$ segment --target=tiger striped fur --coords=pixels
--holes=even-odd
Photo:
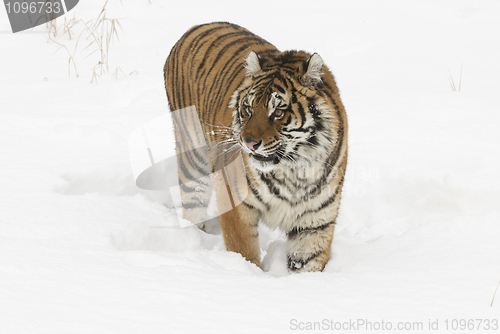
[[[200,120],[207,143],[217,145],[224,142],[229,148],[218,152],[194,150],[186,153],[191,144],[189,136],[183,133],[191,119],[182,113],[175,127],[182,198],[185,218],[195,223],[203,222],[213,186],[209,175],[227,164],[235,153],[241,153],[245,169],[242,177],[248,194],[238,206],[220,216],[222,232],[227,250],[237,252],[256,265],[260,265],[260,252],[257,227],[260,221],[272,228],[279,228],[287,234],[287,248],[288,268],[292,271],[322,271],[328,261],[342,192],[343,177],[347,162],[347,118],[334,78],[318,54],[311,55],[302,51],[280,51],[271,44],[242,27],[224,22],[217,22],[193,27],[176,43],[167,59],[164,69],[167,97],[172,111],[193,106]],[[222,205],[224,193],[231,191],[228,186],[215,188],[218,207]]]

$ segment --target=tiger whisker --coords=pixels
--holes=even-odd
[[[219,138],[218,140],[216,139],[211,142],[214,142],[230,141],[238,141],[232,136],[223,136],[226,138]]]
[[[213,135],[217,135],[215,134],[222,136],[234,136],[234,133],[232,133],[228,131],[223,131],[225,132],[217,130],[216,131],[212,131],[206,132],[207,136],[209,134]]]
[[[218,148],[224,145],[233,145],[237,143],[237,141],[233,139],[228,139],[217,142],[213,142],[216,144],[212,146],[214,147],[212,148]]]
[[[242,148],[240,147],[237,148],[239,149],[232,153],[232,155],[228,158],[231,159],[235,156],[234,155],[242,151]],[[236,145],[235,147],[237,147]]]
[[[222,154],[227,154],[236,148],[238,148],[238,146],[241,150],[241,146],[240,148],[239,145],[234,145],[229,148],[224,150],[223,150],[212,159],[214,161],[219,158]]]
[[[231,127],[224,126],[221,122],[219,123],[222,125],[216,125],[210,124],[206,122],[204,122],[206,125],[217,128],[222,129],[232,130],[231,131],[234,129]]]

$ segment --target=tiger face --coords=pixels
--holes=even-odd
[[[230,106],[234,108],[232,125],[235,138],[255,168],[262,172],[271,171],[283,165],[293,168],[309,166],[329,152],[336,141],[336,125],[332,110],[324,93],[324,86],[321,78],[323,62],[319,55],[315,54],[304,60],[298,60],[296,51],[289,51],[278,57],[271,59],[263,59],[252,51],[245,60],[247,75],[243,83],[233,95]]]

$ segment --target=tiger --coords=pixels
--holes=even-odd
[[[180,110],[174,121],[179,180],[184,218],[200,226],[206,219],[206,213],[212,191],[216,194],[221,229],[226,250],[240,254],[248,261],[261,267],[258,226],[261,222],[272,229],[280,229],[286,236],[286,264],[289,272],[308,272],[323,271],[329,259],[341,198],[348,153],[347,144],[348,125],[346,112],[334,77],[319,55],[296,50],[280,51],[273,45],[243,27],[227,22],[213,22],[192,27],[173,46],[164,66],[164,80],[170,111]],[[236,202],[229,175],[224,176],[222,186],[214,186],[214,174],[229,163],[236,152],[241,156],[243,172],[237,178],[244,184],[245,196]],[[196,115],[199,120],[204,139],[212,148],[225,143],[224,150],[199,149],[198,141],[186,131]],[[229,200],[233,206],[230,210],[221,209]],[[234,196],[228,200],[227,192]]]

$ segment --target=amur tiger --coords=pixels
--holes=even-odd
[[[267,41],[240,26],[224,21],[195,26],[187,31],[171,50],[164,67],[165,85],[171,111],[179,111],[174,118],[179,176],[184,217],[196,224],[204,223],[211,193],[215,189],[220,218],[223,237],[227,250],[239,253],[248,260],[260,267],[260,250],[258,240],[258,223],[262,222],[272,228],[279,228],[287,234],[287,264],[290,272],[322,271],[329,258],[347,161],[347,117],[333,76],[319,55],[298,51],[280,51]],[[240,155],[242,172],[216,173],[232,162],[235,155]],[[193,123],[200,123],[203,134],[193,133]],[[209,147],[204,149],[200,143],[204,139]],[[223,209],[229,202],[233,205],[231,210]],[[217,174],[218,182],[212,181]]]

